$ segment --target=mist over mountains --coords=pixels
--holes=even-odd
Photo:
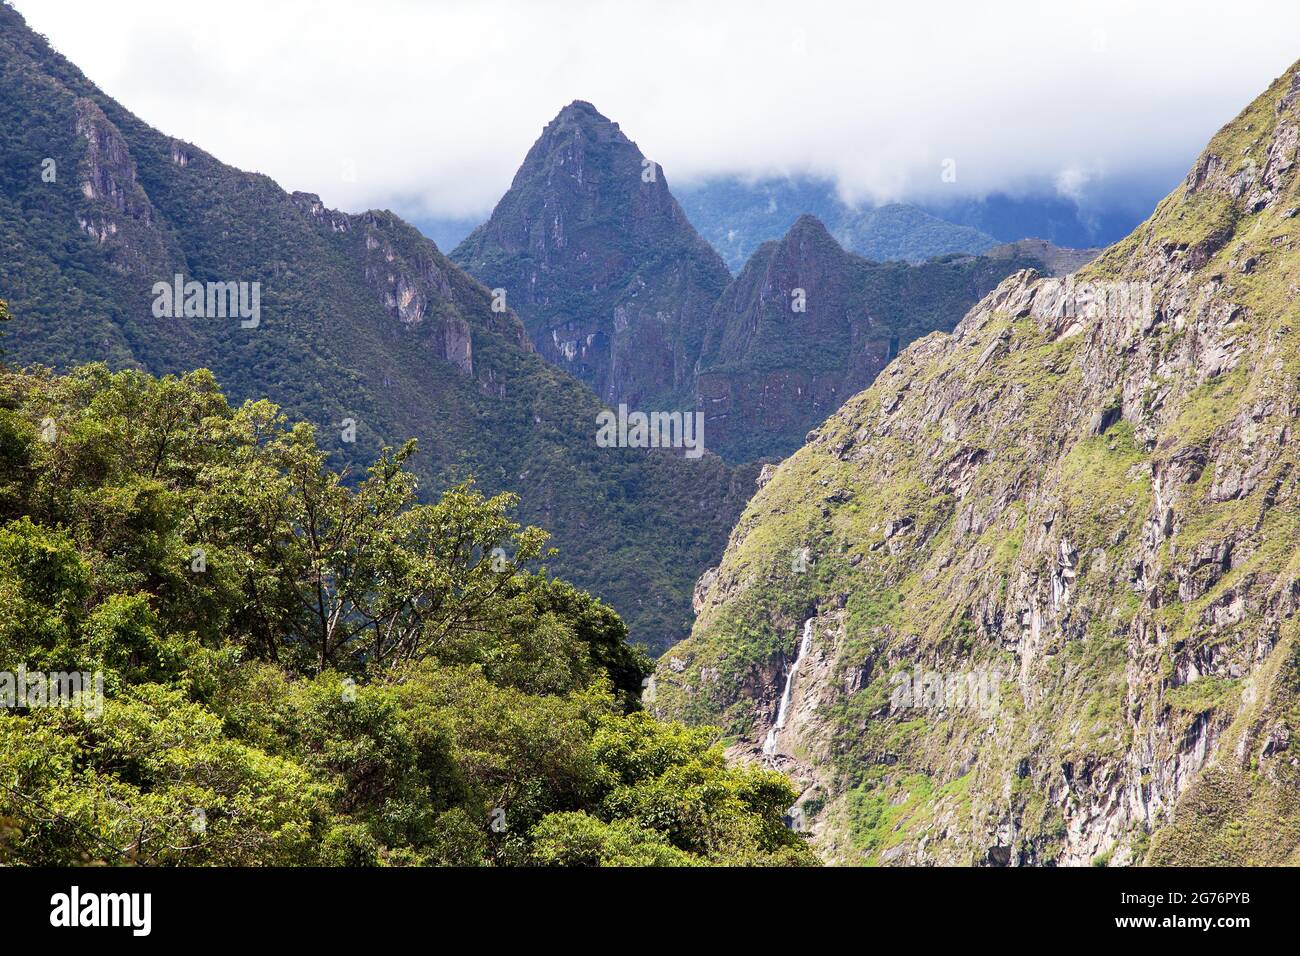
[[[839,198],[834,181],[810,176],[756,179],[734,175],[674,184],[673,192],[693,227],[716,249],[734,275],[763,242],[779,239],[801,215],[810,214],[822,221],[843,247],[865,258],[880,261],[902,260],[915,263],[953,252],[980,253],[1000,244],[1027,238],[1041,239],[1066,248],[1097,248],[1119,240],[1141,221],[1179,178],[1177,172],[1164,176],[1148,176],[1121,183],[1084,203],[1052,192],[1019,196],[998,193],[977,199],[929,200],[872,205],[849,205]],[[480,223],[477,219],[416,218],[411,221],[443,249],[452,249]]]

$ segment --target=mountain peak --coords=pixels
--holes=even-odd
[[[606,402],[677,399],[688,392],[708,312],[730,277],[719,255],[699,237],[669,191],[662,168],[651,160],[613,123],[586,101],[575,100],[560,111],[529,150],[510,187],[486,222],[451,254],[453,259],[491,287],[504,288],[542,355],[592,386]]]
[[[800,215],[787,232],[785,240],[805,236],[824,236],[828,239],[832,238],[824,223],[817,216],[807,213]]]
[[[619,124],[613,123],[605,116],[589,101],[575,99],[561,109],[554,119],[558,121],[567,118],[579,118],[590,119],[616,126]]]
[[[544,153],[552,151],[558,146],[568,143],[575,135],[580,136],[586,141],[624,148],[640,157],[640,152],[635,145],[622,131],[618,123],[611,120],[599,111],[592,103],[582,100],[574,100],[562,108],[546,126],[527,158],[531,158],[539,150]]]

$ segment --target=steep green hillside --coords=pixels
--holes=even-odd
[[[412,465],[429,497],[472,473],[492,493],[506,489],[521,494],[524,519],[553,531],[565,575],[611,602],[627,618],[635,640],[659,649],[687,632],[692,580],[721,550],[726,533],[753,485],[711,456],[689,462],[664,454],[595,447],[599,399],[532,352],[515,313],[493,311],[491,295],[409,226],[386,211],[351,216],[326,209],[314,195],[284,193],[268,177],[228,168],[200,149],[157,133],[99,91],[6,6],[0,6],[0,122],[5,132],[0,180],[0,289],[18,316],[9,334],[9,360],[66,368],[92,360],[168,374],[209,367],[235,400],[270,397],[295,417],[316,423],[334,465],[359,469],[385,445],[419,437],[420,449]],[[155,318],[153,286],[180,273],[187,281],[260,283],[260,322],[244,328],[238,319]]]
[[[721,567],[702,581],[702,608],[691,637],[660,659],[655,683],[658,712],[727,724],[736,756],[789,769],[803,785],[802,813],[828,859],[849,863],[1054,864],[1251,864],[1300,862],[1300,709],[1299,463],[1293,431],[1300,404],[1300,156],[1300,69],[1298,63],[1213,139],[1186,179],[1134,233],[1066,282],[1018,272],[971,310],[951,335],[931,334],[904,351],[870,388],[851,399],[776,471],[740,518]],[[783,685],[811,620],[785,724],[772,735]]]

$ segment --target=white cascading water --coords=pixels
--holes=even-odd
[[[777,720],[769,731],[763,746],[763,753],[768,756],[775,754],[778,732],[784,728],[792,695],[794,680],[801,661],[811,648],[813,629],[816,617],[805,620],[801,641],[794,661],[787,674],[778,710]]]

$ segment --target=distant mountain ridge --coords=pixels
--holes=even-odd
[[[1093,211],[1068,198],[1055,195],[1010,196],[998,193],[979,199],[932,200],[851,206],[841,201],[834,181],[813,176],[772,177],[752,180],[737,176],[722,176],[677,185],[676,196],[697,230],[717,248],[732,271],[736,273],[763,242],[781,238],[801,214],[816,215],[846,250],[875,261],[901,260],[916,263],[951,252],[982,253],[1000,244],[1033,237],[1068,248],[1099,247],[1120,238],[1138,224],[1173,183],[1130,183],[1124,202],[1117,199]]]
[[[874,261],[919,261],[953,252],[978,253],[997,245],[999,240],[973,227],[946,222],[914,205],[900,203],[857,209],[842,203],[832,182],[811,177],[778,178],[749,181],[733,177],[721,177],[677,187],[680,203],[697,229],[720,252],[732,272],[738,271],[763,242],[780,239],[801,215],[813,215],[849,251]]]
[[[807,432],[820,424],[849,397],[867,386],[900,350],[929,332],[950,330],[957,318],[1010,274],[1024,268],[1050,269],[1044,260],[1056,254],[1059,266],[1071,259],[1047,244],[999,247],[989,256],[950,255],[918,265],[872,262],[844,250],[818,219],[804,214],[781,240],[761,245],[712,310],[699,363],[697,399],[711,447],[732,461],[785,456],[800,448]],[[1082,252],[1072,258],[1085,261],[1091,256]]]

